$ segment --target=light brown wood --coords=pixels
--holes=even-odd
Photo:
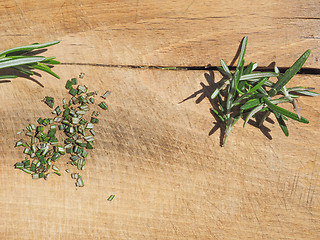
[[[260,130],[252,125],[242,128],[242,120],[233,128],[226,147],[220,148],[220,129],[213,133],[215,120],[210,111],[211,106],[208,99],[202,96],[202,83],[208,86],[206,71],[177,71],[119,68],[83,65],[61,65],[53,69],[60,75],[61,81],[42,73],[42,78],[36,77],[45,87],[21,78],[0,85],[0,232],[4,239],[257,239],[319,239],[320,217],[319,147],[320,99],[303,97],[299,101],[302,115],[311,121],[308,125],[289,120],[290,136],[285,138],[277,124],[265,123],[265,129],[272,138],[268,139]],[[0,18],[2,22],[3,49],[23,44],[61,39],[62,43],[48,49],[45,55],[53,55],[63,62],[74,63],[153,65],[195,65],[218,64],[221,57],[230,63],[244,34],[249,34],[248,60],[257,60],[264,67],[274,60],[282,67],[289,66],[306,49],[311,48],[313,52],[306,66],[317,68],[319,52],[318,43],[317,2],[261,1],[260,5],[249,2],[185,1],[140,1],[133,3],[129,1],[106,1],[98,4],[93,1],[52,1],[45,4],[41,1],[5,1],[0,3]],[[50,109],[41,101],[45,95],[55,96],[57,103],[68,95],[64,88],[65,81],[85,71],[84,83],[92,90],[112,90],[108,98],[109,110],[103,113],[97,126],[96,147],[89,156],[83,176],[86,186],[77,190],[69,174],[53,176],[47,181],[34,180],[12,167],[25,156],[14,145],[20,138],[16,133],[30,123],[35,123],[38,117],[51,116]],[[298,75],[289,84],[319,88],[320,77],[316,75]],[[116,194],[114,201],[106,201],[110,194]],[[214,72],[215,82],[220,79],[219,73]],[[66,169],[62,159],[59,166]]]
[[[65,51],[59,57],[65,62],[83,62],[113,64],[194,66],[211,64],[218,65],[221,58],[225,59],[227,63],[231,63],[243,36],[248,35],[249,39],[247,61],[257,61],[260,66],[267,66],[274,61],[281,67],[289,67],[306,50],[310,48],[313,52],[305,66],[319,68],[319,16],[318,11],[319,1],[315,0],[303,2],[299,1],[260,1],[256,3],[249,1],[167,1],[140,0],[134,1],[94,1],[90,0],[70,1],[57,0],[49,2],[22,0],[0,2],[0,19],[4,26],[0,34],[3,40],[1,47],[5,49],[13,46],[37,42],[49,41],[58,39],[63,40],[61,44]]]

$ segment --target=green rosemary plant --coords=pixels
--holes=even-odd
[[[33,69],[44,71],[58,78],[60,77],[51,70],[50,65],[59,64],[61,62],[56,61],[54,57],[33,56],[33,50],[37,49],[37,50],[45,48],[59,43],[60,41],[47,42],[49,43],[39,44],[37,43],[29,45],[12,48],[4,51],[0,53],[0,69],[12,68],[28,76],[33,75],[34,73]],[[18,76],[10,74],[12,75],[0,75],[0,79],[16,78]]]
[[[310,50],[308,50],[282,75],[276,66],[274,72],[252,72],[257,68],[257,63],[252,62],[246,67],[244,67],[244,57],[248,38],[244,36],[242,43],[237,65],[234,73],[231,72],[224,60],[221,60],[221,65],[218,69],[224,77],[219,83],[219,87],[215,89],[211,96],[212,99],[217,98],[217,108],[211,110],[218,116],[225,126],[225,132],[223,142],[223,147],[226,143],[231,129],[238,120],[243,117],[245,118],[244,127],[250,118],[259,112],[263,112],[263,116],[258,125],[261,126],[270,113],[274,114],[282,130],[287,137],[289,133],[285,121],[288,117],[303,123],[308,123],[308,120],[300,116],[295,99],[300,95],[313,96],[317,96],[319,93],[311,92],[312,88],[300,87],[287,88],[286,85],[301,68],[310,54]],[[286,102],[291,102],[296,110],[297,114],[280,107],[277,105]],[[270,77],[277,77],[278,79],[276,83],[271,82]]]

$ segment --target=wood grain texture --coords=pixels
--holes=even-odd
[[[66,62],[87,62],[111,64],[195,66],[193,65],[219,65],[219,59],[224,58],[228,64],[231,63],[236,51],[243,36],[248,34],[249,38],[247,61],[256,61],[262,66],[267,66],[274,61],[281,67],[288,67],[306,50],[310,48],[312,52],[311,56],[305,66],[319,68],[319,43],[320,39],[319,20],[319,1],[314,0],[303,2],[297,0],[293,1],[260,1],[256,3],[249,1],[155,1],[151,0],[123,1],[94,1],[90,0],[70,1],[57,0],[48,2],[23,0],[1,1],[0,6],[0,19],[4,24],[0,35],[4,40],[1,48],[7,48],[20,44],[58,39],[62,40],[65,51],[63,56],[59,56]]]
[[[220,148],[220,130],[215,127],[216,121],[210,112],[211,104],[203,94],[212,90],[208,82],[221,80],[219,74],[202,71],[176,71],[118,68],[83,65],[61,65],[53,69],[60,75],[61,81],[45,74],[35,78],[43,84],[44,88],[32,81],[20,78],[8,83],[0,83],[0,235],[6,239],[234,239],[319,239],[320,217],[320,169],[319,158],[320,98],[303,97],[299,102],[302,115],[311,121],[306,125],[289,120],[290,137],[285,137],[277,125],[267,122],[262,131],[252,125],[242,128],[242,120],[232,130],[226,147]],[[48,1],[15,1],[0,2],[0,17],[4,49],[23,44],[61,39],[61,43],[48,49],[45,55],[53,55],[63,62],[74,63],[170,65],[216,65],[222,56],[230,64],[244,34],[250,35],[247,60],[257,60],[264,67],[274,60],[282,67],[289,66],[307,47],[314,51],[305,66],[319,68],[319,52],[318,1],[281,1],[260,1],[259,5],[251,2],[185,1],[124,1]],[[69,174],[53,176],[47,181],[35,181],[12,167],[23,158],[23,154],[13,146],[20,137],[16,133],[30,123],[35,123],[38,117],[50,117],[50,109],[41,101],[45,95],[55,96],[57,102],[68,96],[64,88],[65,81],[81,72],[86,72],[84,82],[91,90],[113,91],[107,100],[110,109],[101,116],[96,138],[96,147],[90,155],[83,176],[86,186],[77,190]],[[298,75],[289,84],[319,88],[320,77],[315,75]],[[106,199],[112,194],[117,195],[111,203]],[[62,159],[59,166],[64,170],[66,166]]]

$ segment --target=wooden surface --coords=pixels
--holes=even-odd
[[[0,84],[0,234],[3,239],[249,239],[320,239],[320,233],[320,170],[319,155],[320,99],[304,97],[299,100],[302,115],[311,121],[308,126],[289,120],[290,137],[284,137],[277,124],[267,123],[262,131],[252,125],[243,130],[241,121],[232,131],[226,147],[220,148],[220,130],[215,128],[215,120],[211,114],[209,100],[202,96],[203,89],[209,90],[207,79],[212,80],[212,74],[207,71],[174,71],[112,67],[109,65],[144,65],[191,66],[218,65],[221,57],[231,64],[242,37],[249,35],[247,61],[256,60],[260,66],[267,66],[274,60],[279,67],[288,67],[308,48],[312,53],[305,66],[320,69],[319,58],[319,1],[258,1],[159,1],[15,1],[0,2],[1,38],[1,50],[29,43],[62,40],[60,44],[48,49],[46,56],[54,55],[65,64],[55,67],[62,80],[58,80],[46,74],[36,78],[44,87],[23,78]],[[51,178],[47,181],[35,180],[13,168],[14,164],[22,159],[21,149],[15,149],[14,144],[19,138],[16,133],[30,123],[35,123],[39,116],[50,116],[48,109],[41,101],[45,95],[54,95],[59,103],[67,94],[63,87],[66,80],[78,75],[81,71],[86,73],[84,82],[90,89],[111,90],[112,94],[108,98],[109,109],[100,120],[95,149],[89,158],[83,175],[86,186],[77,190],[68,174]],[[299,75],[293,79],[291,84],[319,88],[320,77],[316,75]],[[111,193],[117,196],[110,202],[106,200]],[[214,72],[215,82],[220,79],[219,73]],[[180,103],[190,96],[194,97]]]

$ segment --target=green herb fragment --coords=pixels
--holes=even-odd
[[[29,174],[31,174],[31,171],[27,169],[23,168],[21,170]]]
[[[111,91],[106,91],[101,97],[105,99],[111,94]]]
[[[51,159],[54,161],[55,161],[61,157],[61,154],[59,152],[55,152],[52,157]]]
[[[78,86],[77,91],[78,89],[78,94],[85,93],[87,92],[87,88],[83,86],[79,85]]]
[[[71,176],[72,179],[77,179],[79,177],[79,173],[72,173]]]
[[[108,108],[107,104],[105,102],[101,102],[98,106],[100,106],[102,109],[107,110]]]
[[[73,161],[78,161],[76,160],[80,159],[80,157],[75,155],[74,155],[69,158]]]
[[[81,72],[83,73],[80,73],[79,78],[82,78],[80,79],[84,78],[85,73]]]
[[[55,109],[56,114],[59,116],[62,112],[59,106],[58,105]]]
[[[51,173],[48,173],[44,175],[44,179],[47,180],[48,180],[49,177]]]
[[[90,122],[95,124],[98,123],[99,123],[99,119],[95,118],[96,117],[91,117],[91,121]]]
[[[26,147],[25,141],[22,139],[21,139],[17,142],[16,143],[15,147],[21,146],[25,146]]]
[[[52,164],[52,169],[55,171],[59,172],[60,170],[57,166],[53,165]]]
[[[95,141],[94,140],[93,136],[87,136],[83,138],[85,139],[85,140],[89,142]]]
[[[77,85],[78,83],[77,78],[72,78],[71,81],[73,85]]]
[[[43,120],[44,119],[40,118],[36,121],[40,124],[43,124]]]
[[[95,100],[92,96],[90,99],[89,97],[89,103],[94,104]]]
[[[51,108],[53,108],[54,104],[54,98],[52,97],[46,96],[44,100],[45,103]]]
[[[68,80],[66,83],[65,88],[70,90],[71,89],[73,84],[72,81]]]
[[[79,174],[79,178],[78,176],[77,181],[75,184],[77,187],[83,187],[84,185],[84,183],[82,178]]]
[[[93,145],[89,142],[87,142],[86,147],[88,149],[93,149]]]
[[[76,96],[78,92],[76,89],[72,88],[71,88],[69,92],[69,94],[73,95],[71,96]]]
[[[108,199],[106,200],[111,201],[114,199],[115,195],[110,195]]]
[[[19,163],[19,162],[15,164],[15,168],[18,169],[23,169],[24,168],[24,164],[23,163]]]
[[[33,175],[32,173],[32,179],[39,179],[39,174],[38,173],[34,173]]]

